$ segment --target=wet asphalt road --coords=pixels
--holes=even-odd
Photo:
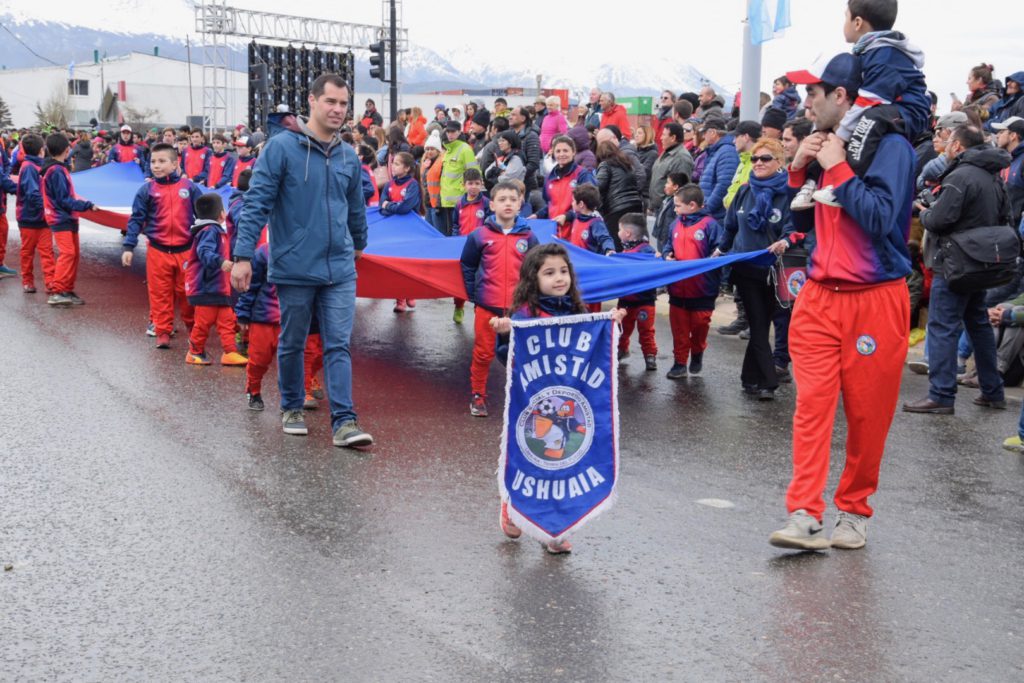
[[[766,536],[784,520],[793,388],[769,404],[746,400],[737,381],[743,342],[713,334],[702,377],[674,383],[662,376],[670,364],[668,325],[659,318],[660,372],[644,373],[638,353],[621,372],[622,475],[618,506],[577,535],[572,556],[548,557],[535,542],[507,542],[497,527],[498,418],[473,419],[467,411],[471,325],[454,326],[449,301],[422,302],[415,313],[396,317],[387,301],[360,300],[354,343],[355,393],[362,421],[380,443],[368,455],[332,448],[326,410],[309,415],[309,438],[283,436],[275,409],[256,415],[244,409],[242,370],[184,366],[185,340],[179,335],[171,352],[156,351],[147,337],[143,258],[129,271],[119,268],[117,232],[87,227],[79,292],[89,303],[79,309],[49,310],[42,294],[22,295],[17,279],[0,282],[4,362],[0,380],[0,562],[13,566],[0,574],[0,680],[726,680],[888,680],[1010,681],[1024,678],[1022,570],[1024,459],[1000,450],[1001,440],[1014,433],[1017,406],[1005,412],[977,408],[961,395],[956,417],[896,415],[865,550],[793,555],[768,546]],[[904,399],[923,394],[927,378],[905,375]],[[273,407],[277,394],[272,370],[264,393]],[[735,507],[708,507],[702,499],[724,499]],[[502,390],[497,367],[490,384],[494,397]],[[841,454],[842,418],[833,449]]]

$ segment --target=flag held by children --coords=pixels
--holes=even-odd
[[[561,539],[615,504],[618,469],[617,343],[618,329],[609,312],[514,321],[510,337],[504,429],[498,477],[502,500],[507,500],[510,519],[530,536],[545,542]]]

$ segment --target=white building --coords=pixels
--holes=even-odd
[[[69,123],[74,127],[87,127],[91,118],[102,120],[100,113],[105,93],[110,92],[116,102],[119,115],[129,122],[144,122],[155,126],[168,125],[176,127],[185,124],[189,115],[202,115],[203,99],[203,70],[201,65],[178,60],[142,53],[134,52],[127,55],[104,59],[98,63],[84,63],[71,66],[52,66],[0,71],[0,95],[10,108],[15,127],[28,127],[36,125],[36,106],[55,99],[65,101]],[[242,122],[247,119],[248,103],[247,99],[248,75],[245,71],[228,71],[227,118],[228,122]]]

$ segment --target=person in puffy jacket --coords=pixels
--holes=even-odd
[[[770,107],[782,111],[786,116],[787,121],[793,119],[796,115],[802,100],[794,84],[785,76],[781,76],[773,81],[773,98]]]
[[[557,136],[564,135],[568,130],[568,123],[564,115],[561,110],[561,100],[556,96],[551,96],[546,99],[547,113],[543,118],[540,125],[540,143],[542,152],[546,154],[550,150],[552,142]]]
[[[635,212],[643,212],[642,200],[630,160],[613,141],[605,140],[598,145],[597,156],[600,162],[596,174],[597,185],[601,196],[601,213],[615,242],[617,252],[621,250],[621,244],[618,240],[618,222],[623,214]]]
[[[601,113],[601,119],[600,128],[606,128],[611,125],[616,125],[621,132],[621,135],[627,139],[632,138],[632,133],[626,110],[624,106],[616,104],[615,95],[610,92],[603,92],[600,97]]]
[[[724,220],[726,210],[724,200],[739,164],[739,154],[735,147],[733,135],[727,134],[724,121],[717,118],[711,118],[704,121],[702,131],[706,145],[707,158],[699,181],[705,200],[704,206],[718,221]]]

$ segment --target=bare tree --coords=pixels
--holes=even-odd
[[[37,101],[35,113],[38,124],[42,127],[67,128],[70,117],[70,106],[67,93],[62,83],[52,93],[48,100],[43,103]]]
[[[137,109],[128,105],[123,105],[122,109],[125,123],[134,124],[143,126],[147,126],[154,121],[158,121],[160,117],[160,113],[158,109],[144,108],[146,109]]]

